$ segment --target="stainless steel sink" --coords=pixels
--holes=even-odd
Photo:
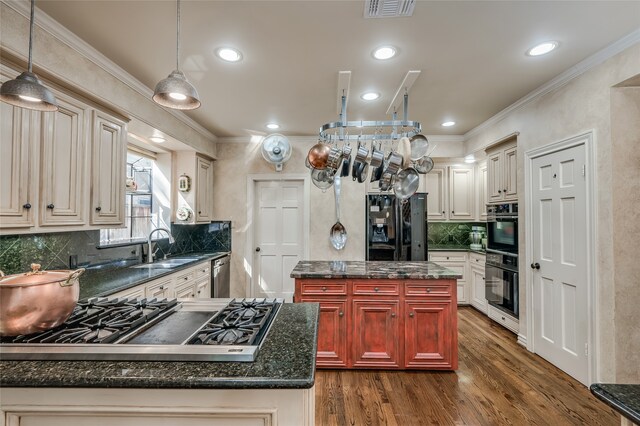
[[[168,259],[152,263],[142,264],[131,267],[134,268],[157,269],[169,269],[173,268],[189,263],[199,260],[199,258],[195,257],[183,257],[185,258]]]

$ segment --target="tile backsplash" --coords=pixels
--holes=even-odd
[[[140,258],[141,243],[122,247],[98,248],[100,237],[100,230],[56,233],[0,236],[0,268],[6,275],[28,271],[31,263],[40,263],[43,269],[70,269],[70,256],[77,256],[77,265],[83,267],[114,264],[118,262],[130,260],[134,262]],[[197,225],[172,225],[171,229],[176,242],[170,246],[166,238],[157,242],[158,251],[156,255],[161,257],[165,254],[176,255],[205,251],[231,251],[231,223],[226,221]]]
[[[428,242],[430,246],[436,245],[454,245],[467,246],[471,243],[469,235],[473,226],[481,226],[486,228],[486,223],[478,223],[472,222],[464,223],[442,222],[428,222]]]

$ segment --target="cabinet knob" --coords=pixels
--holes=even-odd
[[[160,290],[164,290],[164,286],[162,284],[159,288]]]
[[[197,290],[199,291],[196,293],[201,294],[201,290]]]
[[[391,315],[392,318],[395,318],[396,317],[396,313],[394,312],[392,312]]]
[[[344,312],[342,311],[340,311],[339,314],[340,317],[343,317],[344,316]]]
[[[505,317],[501,317],[504,322],[506,320]]]
[[[188,280],[188,277],[183,277],[183,280],[186,280],[184,281]]]
[[[327,291],[327,287],[325,286],[323,286],[322,289],[323,292],[326,292]]]
[[[449,260],[449,256],[447,256],[446,259]]]
[[[54,204],[48,204],[47,207],[47,209],[51,209],[50,210],[54,209]]]
[[[260,247],[256,247],[255,251],[258,252],[262,251],[261,250],[261,248]]]
[[[536,262],[537,263],[533,263],[530,265],[532,269],[538,269],[539,271],[540,267],[540,264]]]
[[[483,282],[485,279],[485,277],[482,277]]]
[[[413,318],[414,317],[414,313],[412,312],[410,312],[409,315],[409,317]]]
[[[451,213],[454,214],[456,213],[452,210]]]
[[[23,208],[29,210],[27,209],[31,209],[31,207],[32,207],[30,203],[27,203],[23,205]]]
[[[502,194],[502,190],[498,190],[499,195],[501,192]]]
[[[476,262],[479,262],[479,259],[475,259]]]
[[[98,212],[102,211],[101,210],[101,206],[100,208],[99,206],[94,209]]]
[[[198,211],[198,214],[201,214],[201,211]]]
[[[431,288],[427,288],[426,291],[428,293],[432,292],[431,291]]]
[[[379,287],[375,287],[374,290],[375,292],[379,292]]]
[[[443,216],[445,213],[445,211],[442,211]]]
[[[503,189],[503,192],[506,193],[507,191],[507,189]]]

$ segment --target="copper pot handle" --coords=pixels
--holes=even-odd
[[[85,268],[79,268],[71,273],[67,279],[62,283],[59,285],[62,287],[68,286],[72,285],[71,281],[78,278],[80,276],[85,272]]]

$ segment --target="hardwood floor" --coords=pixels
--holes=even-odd
[[[460,307],[458,315],[459,337],[459,369],[454,372],[317,370],[316,383],[316,426],[333,425],[445,425],[449,424],[472,425],[620,425],[620,416],[610,408],[594,398],[586,387],[549,363],[518,345],[514,335],[470,307]]]

